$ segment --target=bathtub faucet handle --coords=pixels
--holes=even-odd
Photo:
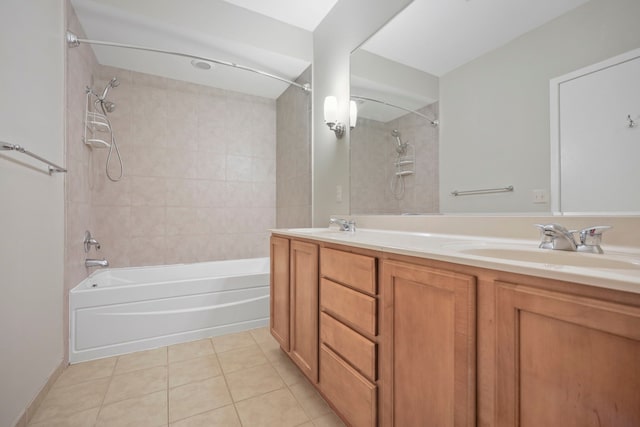
[[[92,237],[91,232],[87,230],[85,233],[84,243],[84,247],[85,253],[88,253],[91,247],[91,246],[95,246],[97,250],[101,249],[101,245],[100,244],[96,239]]]

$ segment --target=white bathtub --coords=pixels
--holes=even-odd
[[[269,258],[248,259],[162,266],[105,269],[96,271],[70,291],[70,349],[69,358],[72,363],[148,349],[265,326],[269,318]]]

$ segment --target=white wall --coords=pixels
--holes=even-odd
[[[349,215],[349,134],[338,140],[323,122],[323,105],[325,96],[332,95],[338,97],[339,109],[339,120],[344,123],[348,123],[349,86],[349,69],[350,53],[413,0],[339,0],[334,7],[316,29],[313,35],[314,50],[313,67],[313,117],[312,121],[313,147],[312,161],[313,167],[313,213],[312,218],[313,226],[327,226],[331,214]],[[336,200],[336,186],[342,187],[342,203]]]
[[[64,174],[44,174],[45,165],[16,152],[1,151],[0,156],[0,349],[0,426],[12,426],[63,360],[62,315],[64,204]],[[63,125],[64,89],[64,8],[62,0],[3,0],[0,4],[0,133],[0,140],[20,145],[58,164],[64,163]]]
[[[550,189],[549,130],[549,80],[553,78],[640,46],[640,2],[636,0],[593,0],[588,3],[441,77],[440,81],[441,111],[440,144],[440,206],[442,212],[520,212],[549,211],[549,204],[536,205],[532,203],[532,189]],[[450,192],[455,189],[462,190],[503,186],[514,185],[516,192],[474,197],[451,197]]]

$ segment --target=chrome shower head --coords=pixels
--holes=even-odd
[[[108,83],[105,87],[102,94],[99,98],[101,101],[104,101],[110,89],[119,86],[120,82],[117,79],[117,77],[113,77]]]
[[[106,111],[106,112],[110,113],[114,111],[116,106],[115,103],[108,101],[101,101],[102,106],[103,106]]]

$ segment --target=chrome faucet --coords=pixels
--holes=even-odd
[[[85,253],[88,253],[91,247],[91,246],[95,246],[98,251],[101,247],[100,243],[94,238],[92,236],[90,231],[85,231],[84,246]]]
[[[540,248],[545,249],[595,253],[602,254],[603,250],[600,246],[602,233],[606,230],[612,227],[608,226],[595,226],[586,228],[579,231],[575,230],[569,230],[565,227],[556,223],[543,225],[541,224],[535,224],[541,231],[541,239]],[[574,234],[579,232],[579,243],[576,242]]]
[[[85,267],[87,268],[96,267],[100,267],[105,268],[109,266],[109,262],[105,259],[100,260],[98,259],[85,259]]]
[[[354,220],[347,220],[339,218],[334,217],[330,217],[330,224],[338,224],[340,228],[340,231],[355,232],[356,230],[356,224]]]

